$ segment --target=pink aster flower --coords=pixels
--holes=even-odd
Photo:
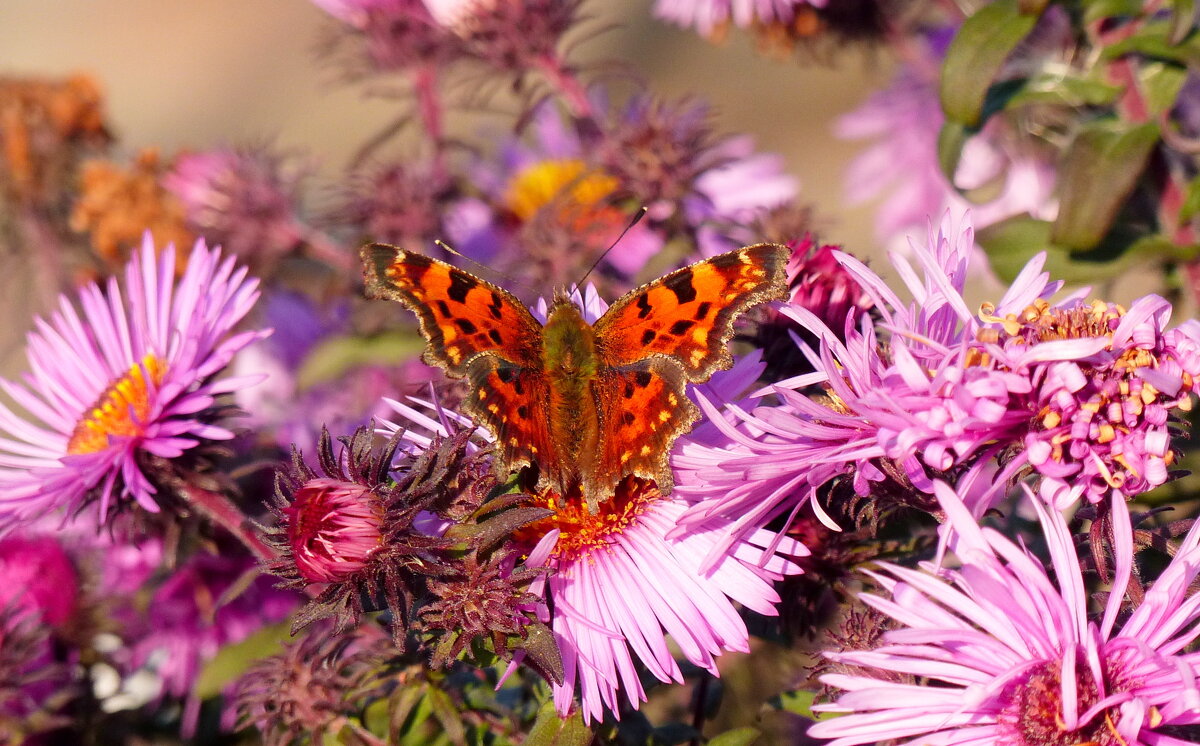
[[[683,27],[692,27],[702,36],[713,37],[731,23],[742,29],[754,26],[785,25],[790,24],[794,17],[796,7],[803,5],[825,7],[827,0],[657,0],[653,11],[656,17]]]
[[[1196,654],[1186,652],[1200,633],[1200,597],[1187,590],[1200,572],[1200,526],[1193,528],[1166,569],[1128,616],[1121,613],[1133,565],[1132,530],[1125,504],[1114,505],[1115,578],[1100,615],[1089,615],[1090,601],[1071,534],[1062,515],[1033,501],[1046,539],[1052,574],[1033,553],[993,530],[980,527],[959,496],[941,481],[934,489],[955,535],[951,546],[963,565],[957,570],[909,569],[885,563],[871,575],[887,595],[863,594],[862,600],[898,623],[875,649],[826,653],[841,672],[822,675],[822,682],[846,692],[834,703],[813,709],[846,714],[811,726],[808,737],[832,740],[832,746],[850,746],[887,740],[902,744],[1007,744],[1013,746],[1084,743],[1105,746],[1178,746],[1195,743],[1200,731],[1200,699]]]
[[[668,634],[686,661],[719,676],[716,661],[722,652],[749,650],[749,633],[736,605],[773,617],[780,599],[772,583],[802,570],[791,558],[809,554],[801,543],[762,529],[750,530],[715,550],[723,538],[718,531],[672,531],[690,503],[676,494],[664,496],[652,481],[630,478],[619,484],[615,495],[593,514],[582,500],[565,500],[554,494],[537,495],[532,504],[552,510],[554,514],[520,529],[515,537],[529,555],[524,566],[552,568],[548,580],[535,582],[534,591],[543,590],[549,606],[538,611],[557,639],[565,674],[563,682],[552,687],[557,709],[564,716],[578,699],[585,721],[602,720],[606,709],[617,717],[623,701],[635,708],[647,698],[638,678],[638,664],[661,682],[683,682],[683,674],[667,643]],[[756,356],[740,359],[731,370],[718,373],[701,388],[710,399],[723,401],[753,384],[764,368]],[[464,420],[459,414],[441,411],[442,421],[422,415],[410,407],[396,403],[397,412],[420,427],[444,435],[444,419]],[[607,307],[591,287],[572,296],[590,322],[598,318]],[[414,446],[424,442],[415,430],[405,434]],[[543,299],[532,311],[544,319],[546,305]],[[716,556],[705,568],[700,561]]]
[[[779,405],[730,407],[723,412],[701,398],[702,407],[724,436],[718,439],[682,438],[673,455],[679,492],[698,502],[682,523],[695,529],[732,515],[729,533],[809,503],[819,487],[838,477],[847,477],[859,496],[871,493],[873,483],[899,479],[902,494],[929,510],[933,475],[953,471],[965,480],[987,477],[998,492],[980,492],[973,510],[985,511],[1006,481],[1026,467],[1032,467],[1041,497],[1061,509],[1077,500],[1125,499],[1165,482],[1172,455],[1169,428],[1170,416],[1188,408],[1200,374],[1196,354],[1200,324],[1194,321],[1168,330],[1169,304],[1153,295],[1139,300],[1128,310],[1100,301],[1087,305],[1074,296],[1052,305],[1048,300],[1060,286],[1042,272],[1044,256],[1033,258],[995,307],[988,303],[980,315],[971,314],[961,294],[973,239],[970,227],[957,231],[947,221],[926,247],[912,246],[923,277],[904,259],[894,256],[897,271],[915,300],[906,304],[868,267],[843,253],[836,257],[872,299],[881,322],[866,317],[837,335],[811,311],[789,304],[780,311],[821,340],[819,351],[807,353],[815,371],[758,393],[776,393]],[[825,396],[811,399],[798,390],[819,385]]]
[[[967,142],[954,178],[959,187],[969,190],[1000,182],[999,194],[985,204],[971,206],[946,179],[938,162],[937,141],[944,119],[938,94],[938,71],[952,28],[931,36],[922,48],[919,38],[914,46],[925,51],[925,57],[902,66],[889,87],[871,95],[861,107],[839,118],[834,129],[838,137],[849,139],[872,139],[872,143],[850,164],[845,178],[847,199],[853,204],[883,197],[876,219],[877,235],[887,242],[923,225],[929,216],[941,214],[950,208],[956,213],[972,207],[978,228],[1024,212],[1043,219],[1053,219],[1057,207],[1052,195],[1056,180],[1052,166],[1041,159],[1014,151],[996,138],[992,124]]]
[[[183,154],[177,157],[170,171],[163,178],[163,186],[183,203],[189,225],[194,231],[261,270],[268,269],[281,258],[299,246],[308,232],[299,216],[299,186],[308,170],[306,164],[266,149],[244,149],[218,148],[213,150]]]
[[[176,282],[175,249],[169,245],[158,257],[148,234],[141,248],[128,263],[124,286],[111,278],[105,290],[92,283],[80,290],[80,310],[65,298],[48,322],[39,318],[26,346],[30,369],[24,385],[0,379],[0,387],[29,414],[21,415],[0,404],[0,513],[6,521],[54,512],[72,515],[95,500],[101,523],[119,503],[130,502],[152,513],[160,510],[152,474],[146,472],[147,459],[175,460],[205,441],[232,439],[234,433],[217,423],[213,412],[217,396],[254,382],[248,378],[216,379],[236,352],[268,332],[231,332],[257,299],[257,280],[247,278],[245,269],[198,242],[180,279]]]

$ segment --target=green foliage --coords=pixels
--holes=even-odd
[[[1032,30],[1038,18],[1036,14],[1023,12],[1017,0],[999,0],[986,5],[965,21],[948,49],[942,72],[940,94],[942,105],[948,120],[972,127],[981,126],[985,99],[1010,53]]]

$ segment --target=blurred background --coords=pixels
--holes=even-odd
[[[319,65],[319,41],[333,23],[327,13],[305,0],[208,0],[202,3],[165,3],[154,0],[4,0],[0,5],[0,75],[50,77],[85,71],[101,83],[116,144],[114,157],[129,156],[141,148],[158,147],[162,152],[261,142],[307,151],[318,159],[318,178],[339,173],[356,147],[395,116],[395,102],[366,97],[362,88],[338,81],[329,65]],[[801,201],[815,207],[815,225],[823,240],[840,243],[862,256],[876,254],[870,204],[848,207],[842,195],[845,166],[864,143],[838,140],[830,133],[834,119],[859,105],[870,91],[887,84],[892,62],[879,53],[832,47],[800,61],[762,53],[747,34],[735,34],[717,47],[691,32],[652,19],[649,0],[594,0],[586,5],[596,31],[580,45],[579,59],[613,58],[665,96],[695,94],[713,104],[718,132],[752,134],[762,152],[779,152],[801,184]],[[5,321],[0,327],[0,373],[11,376],[22,369],[21,338],[37,308],[30,258],[37,246],[27,246],[5,259],[5,271],[0,274],[0,297]],[[463,113],[453,129],[489,126],[487,113]],[[491,127],[511,121],[500,114]]]

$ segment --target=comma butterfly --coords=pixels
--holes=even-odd
[[[369,244],[361,250],[369,296],[397,300],[416,313],[428,344],[424,360],[470,382],[463,411],[495,436],[501,467],[511,471],[525,465],[537,465],[539,485],[566,496],[578,489],[591,507],[611,496],[617,484],[628,474],[655,480],[664,494],[673,489],[668,453],[674,441],[700,417],[697,406],[683,393],[686,383],[707,381],[715,369],[729,367],[733,361],[727,347],[736,317],[760,302],[785,297],[788,248],[775,244],[758,244],[722,254],[672,272],[621,297],[592,325],[564,292],[557,292],[543,326],[512,293],[447,263],[385,244]]]

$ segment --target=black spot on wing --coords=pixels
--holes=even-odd
[[[715,256],[708,260],[710,266],[721,269],[725,269],[737,267],[742,264],[742,252],[738,251],[733,251]]]
[[[698,296],[692,282],[693,274],[691,270],[684,270],[664,281],[664,287],[668,288],[676,295],[677,301],[681,305],[691,302]]]
[[[638,315],[639,318],[646,318],[652,310],[652,307],[648,299],[647,294],[641,294],[636,301],[636,305],[639,310]]]
[[[648,345],[653,342],[657,335],[655,331],[651,329],[648,329],[644,331],[641,339],[641,343],[643,346]]]
[[[491,293],[492,302],[488,307],[488,309],[493,318],[500,320],[502,317],[503,297],[498,293],[494,289]]]
[[[495,329],[490,329],[487,334],[490,340],[497,345],[503,344],[503,338],[499,331]]]
[[[474,323],[467,319],[463,319],[455,319],[456,326],[465,334],[473,334],[477,332],[477,328]]]
[[[649,385],[652,379],[652,374],[648,371],[643,370],[636,372],[634,377],[635,379],[636,385],[643,388]]]
[[[521,405],[517,407],[517,414],[519,418],[524,419],[529,419],[529,408],[525,405]]]
[[[707,301],[700,303],[694,316],[695,320],[700,321],[705,319],[711,307],[711,303]]]
[[[622,421],[624,426],[629,426],[633,424],[636,420],[635,416],[632,412],[626,411],[622,413]]]
[[[421,254],[404,252],[404,259],[406,266],[413,268],[428,269],[432,264],[433,260],[430,258]]]
[[[478,283],[472,277],[460,272],[455,272],[451,274],[451,282],[447,292],[448,296],[453,300],[459,303],[464,303],[468,293],[471,289],[476,287]]]
[[[681,336],[694,326],[695,322],[688,319],[682,319],[677,321],[671,326],[669,331],[672,336]]]
[[[516,377],[516,373],[512,369],[504,367],[498,367],[496,370],[496,374],[500,381],[506,384],[510,383]]]
[[[436,302],[440,314],[443,318],[447,318],[451,316],[450,310],[448,306],[445,301],[438,299]]]
[[[632,383],[627,381],[622,395],[626,398],[633,398],[635,391],[635,389]]]

